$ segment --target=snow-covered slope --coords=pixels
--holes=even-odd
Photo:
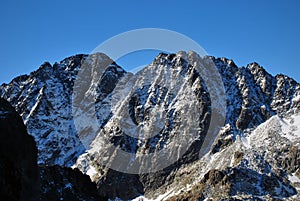
[[[91,177],[97,183],[100,193],[111,198],[119,197],[127,199],[144,195],[149,198],[155,198],[162,194],[167,199],[195,198],[193,192],[197,192],[198,198],[251,196],[264,198],[271,197],[290,197],[296,194],[299,163],[299,136],[300,84],[285,75],[272,76],[256,63],[250,64],[246,67],[237,67],[231,59],[209,57],[201,58],[192,52],[186,53],[181,52],[177,54],[159,54],[152,63],[134,75],[125,71],[103,54],[73,56],[53,65],[45,63],[36,71],[28,75],[17,77],[8,84],[3,84],[0,88],[0,95],[11,103],[23,118],[29,133],[35,137],[39,151],[39,163],[51,165],[56,164],[76,167]],[[198,72],[196,66],[213,60],[221,76],[226,94],[226,113],[225,123],[213,145],[205,156],[199,161],[199,151],[206,135],[212,113],[212,97],[203,78],[204,74]],[[87,64],[94,66],[108,65],[102,77],[100,71],[83,67]],[[144,173],[143,166],[159,172],[136,175],[126,174],[135,172]],[[82,85],[78,85],[76,75],[89,76]],[[216,188],[224,189],[220,191],[208,190]],[[114,168],[109,170],[107,164]],[[144,135],[134,136],[138,133]],[[121,170],[126,173],[114,171]]]

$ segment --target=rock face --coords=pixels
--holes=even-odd
[[[273,116],[250,133],[242,136],[238,136],[236,141],[231,145],[223,149],[221,153],[217,154],[210,154],[196,162],[193,166],[188,168],[189,172],[189,181],[183,181],[186,183],[193,183],[192,187],[179,189],[175,187],[179,192],[183,191],[177,195],[172,195],[167,198],[168,200],[193,199],[210,197],[217,200],[221,199],[229,200],[233,199],[240,200],[273,200],[272,198],[280,199],[295,200],[299,200],[299,186],[300,182],[299,177],[299,144],[300,138],[299,125],[300,115],[298,114],[281,118],[277,116]],[[290,126],[288,122],[292,122],[297,124],[297,128]],[[178,186],[184,186],[184,183],[180,181]],[[194,171],[194,169],[200,169],[200,171]]]
[[[10,86],[5,86],[5,95],[3,97],[8,100],[15,108],[17,112],[21,115],[29,133],[34,136],[38,147],[38,164],[57,164],[62,165],[72,159],[75,155],[83,152],[84,148],[79,141],[76,141],[74,137],[75,133],[72,133],[74,125],[69,120],[71,116],[71,110],[68,105],[72,88],[72,76],[76,74],[76,67],[83,56],[80,55],[68,63],[68,68],[72,69],[66,78],[66,73],[60,73],[57,69],[64,68],[65,63],[60,64],[56,64],[52,67],[49,63],[45,63],[36,71],[27,76],[27,75],[18,77],[13,80]],[[69,133],[66,135],[60,135],[60,133]]]
[[[272,197],[281,197],[281,198],[296,194],[296,190],[290,185],[288,181],[282,181],[276,174],[272,174],[268,175],[259,173],[250,169],[244,168],[229,168],[222,171],[213,169],[206,173],[203,178],[188,191],[175,196],[172,196],[166,200],[202,200],[208,197],[214,198],[214,200],[233,200],[234,196],[236,198],[234,200],[243,200],[247,199],[254,200],[261,200],[268,199],[267,196]]]
[[[10,200],[14,201],[21,200],[39,200],[39,173],[37,163],[37,149],[33,137],[27,134],[26,129],[20,116],[16,113],[14,109],[8,102],[1,98],[0,99],[0,196],[1,200]]]
[[[29,133],[35,138],[38,148],[38,163],[46,165],[61,165],[70,166],[74,164],[77,157],[86,150],[79,138],[74,125],[72,113],[72,94],[74,82],[82,61],[88,55],[77,55],[66,59],[59,63],[52,65],[46,62],[36,71],[32,72],[29,76],[26,75],[15,78],[10,84],[1,86],[1,96],[10,102],[15,108],[17,112],[21,115]],[[101,83],[101,86],[111,86],[109,82],[113,82],[112,76],[121,76],[123,71],[116,75],[113,72],[120,68],[115,64],[111,64],[111,68],[107,70],[106,77]],[[98,97],[105,97],[112,90],[108,87],[102,87],[98,93]],[[97,55],[94,62],[97,62],[97,57],[102,55]],[[109,59],[102,54],[103,58]],[[88,72],[94,74],[96,72]]]
[[[45,63],[36,71],[27,76],[21,76],[0,87],[0,96],[9,101],[23,118],[29,133],[33,135],[37,143],[39,152],[39,164],[73,166],[88,174],[96,184],[101,194],[111,198],[131,199],[141,195],[150,198],[170,199],[172,200],[213,198],[217,199],[247,199],[292,198],[299,195],[299,138],[300,85],[291,78],[283,75],[272,76],[256,63],[252,63],[245,67],[237,67],[231,59],[209,57],[201,58],[193,52],[176,54],[159,54],[152,63],[135,75],[126,72],[105,55],[101,54],[73,56],[53,65]],[[204,81],[205,72],[199,72],[196,67],[213,61],[224,83],[226,102],[225,122],[212,146],[203,157],[199,159],[199,152],[207,134],[214,108],[213,104],[214,96],[208,92],[209,87]],[[84,65],[104,66],[104,72],[96,68],[88,68]],[[153,173],[144,172],[143,166],[154,170],[159,169]],[[144,155],[154,156],[150,161]],[[160,165],[172,161],[165,166]],[[122,170],[125,174],[114,170]],[[78,76],[81,81],[78,86]],[[141,174],[131,174],[136,171]],[[143,133],[138,129],[145,129]]]

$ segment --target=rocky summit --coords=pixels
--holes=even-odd
[[[232,60],[207,56],[201,57],[194,52],[179,52],[175,54],[160,53],[149,65],[135,74],[126,71],[104,54],[100,53],[89,55],[75,55],[52,65],[47,62],[28,75],[19,76],[7,84],[2,84],[0,88],[0,96],[11,104],[22,118],[28,133],[34,137],[38,150],[38,164],[42,167],[54,166],[47,170],[41,168],[42,178],[60,183],[61,188],[70,186],[69,181],[77,184],[78,188],[73,190],[79,200],[81,194],[91,200],[96,200],[102,196],[114,200],[296,200],[300,199],[300,84],[291,78],[281,74],[273,76],[257,63],[252,63],[244,67],[238,67]],[[83,185],[76,180],[72,168],[78,175],[80,169],[84,181],[88,182],[84,176],[88,175],[95,184]],[[53,196],[60,196],[51,184],[42,182],[42,186],[47,187]],[[92,190],[90,196],[84,188],[93,189],[97,187],[97,193]],[[216,72],[211,71],[203,66],[215,66]],[[52,177],[54,175],[65,175],[66,179]],[[221,83],[215,83],[219,75]]]

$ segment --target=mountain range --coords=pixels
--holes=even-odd
[[[20,115],[28,133],[34,138],[37,149],[37,159],[32,159],[40,173],[43,192],[59,192],[57,186],[77,186],[73,193],[74,197],[63,197],[70,200],[82,200],[81,195],[87,196],[86,200],[94,200],[96,195],[114,200],[296,200],[300,198],[300,84],[290,77],[281,74],[273,76],[257,63],[252,63],[244,67],[238,67],[232,60],[209,56],[201,57],[194,52],[181,52],[174,54],[160,53],[148,66],[134,74],[125,70],[103,53],[87,55],[82,54],[69,57],[52,65],[47,61],[34,72],[14,78],[11,82],[0,86],[0,97],[6,100],[1,105],[11,104],[14,110]],[[217,76],[202,68],[208,65],[214,65],[222,82],[222,86],[213,85]],[[23,141],[16,136],[6,143],[24,145]],[[90,190],[96,185],[97,190],[92,190],[89,198],[86,192],[79,190],[90,185]],[[86,185],[80,183],[81,179],[70,185],[67,181],[73,181],[74,175],[78,175]],[[225,91],[216,95],[212,93],[212,88],[220,88]],[[56,182],[55,188],[48,185],[50,180]],[[207,148],[205,144],[207,139],[212,141]],[[3,153],[10,148],[2,145]],[[14,126],[13,121],[2,125]],[[213,121],[220,123],[212,129]],[[6,114],[5,110],[0,110],[0,116]],[[87,175],[93,183],[88,182]],[[56,180],[57,174],[61,179]]]

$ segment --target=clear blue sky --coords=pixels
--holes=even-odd
[[[210,55],[231,58],[240,66],[256,61],[266,68],[271,74],[284,73],[300,81],[300,66],[299,62],[300,44],[300,18],[299,14],[300,6],[300,0],[223,0],[213,1],[209,0],[203,1],[194,0],[176,1],[163,0],[139,1],[108,1],[92,0],[80,1],[74,0],[70,1],[54,0],[50,1],[18,0],[2,0],[0,8],[0,42],[1,46],[0,53],[0,83],[9,81],[17,75],[28,73],[36,69],[45,61],[54,62],[78,53],[89,53],[100,43],[117,34],[134,29],[151,27],[168,29],[182,33],[193,39],[203,47]],[[138,57],[140,64],[150,63],[152,55]],[[120,63],[126,65],[137,65],[130,58]]]

